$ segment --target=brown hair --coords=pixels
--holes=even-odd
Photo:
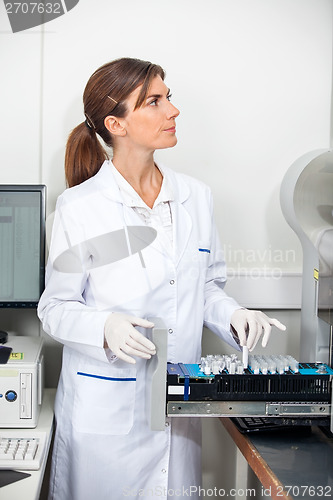
[[[84,113],[87,120],[79,125],[70,133],[67,143],[65,157],[65,174],[67,183],[69,187],[79,184],[97,173],[104,161],[108,156],[97,135],[101,137],[107,146],[112,147],[112,136],[105,126],[104,121],[107,116],[112,115],[120,118],[126,116],[127,111],[126,100],[139,85],[143,85],[134,109],[139,108],[144,102],[153,78],[160,76],[164,81],[165,73],[161,67],[148,61],[130,58],[121,58],[105,64],[94,72],[88,81],[83,94]]]

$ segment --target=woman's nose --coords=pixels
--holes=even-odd
[[[168,117],[171,118],[177,118],[175,117],[179,116],[180,112],[171,102],[169,102]]]

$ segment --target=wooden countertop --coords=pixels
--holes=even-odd
[[[270,490],[270,495],[273,500],[294,500],[283,488],[283,485],[262,457],[247,435],[241,433],[229,418],[224,417],[219,419],[228,432],[243,455],[247,461],[249,465],[260,481],[264,488]]]

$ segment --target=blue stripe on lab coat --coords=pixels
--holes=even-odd
[[[86,373],[81,372],[77,372],[78,375],[94,378],[106,380],[115,381],[136,381],[136,378],[121,378],[109,377],[97,375]]]

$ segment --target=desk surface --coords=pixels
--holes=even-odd
[[[53,409],[56,389],[44,389],[43,402],[39,418],[37,427],[33,429],[20,429],[22,434],[33,435],[34,431],[42,431],[47,433],[47,447],[44,461],[39,471],[26,471],[30,476],[6,486],[0,488],[0,498],[4,498],[7,500],[16,500],[22,498],[26,500],[37,500],[39,499],[45,468],[53,430]],[[6,471],[0,471],[1,473]]]
[[[333,498],[333,438],[327,437],[318,427],[313,427],[311,433],[299,432],[278,432],[249,434],[245,435],[240,432],[228,417],[220,419],[265,489],[270,489],[273,500],[290,499],[314,500],[312,498]]]

